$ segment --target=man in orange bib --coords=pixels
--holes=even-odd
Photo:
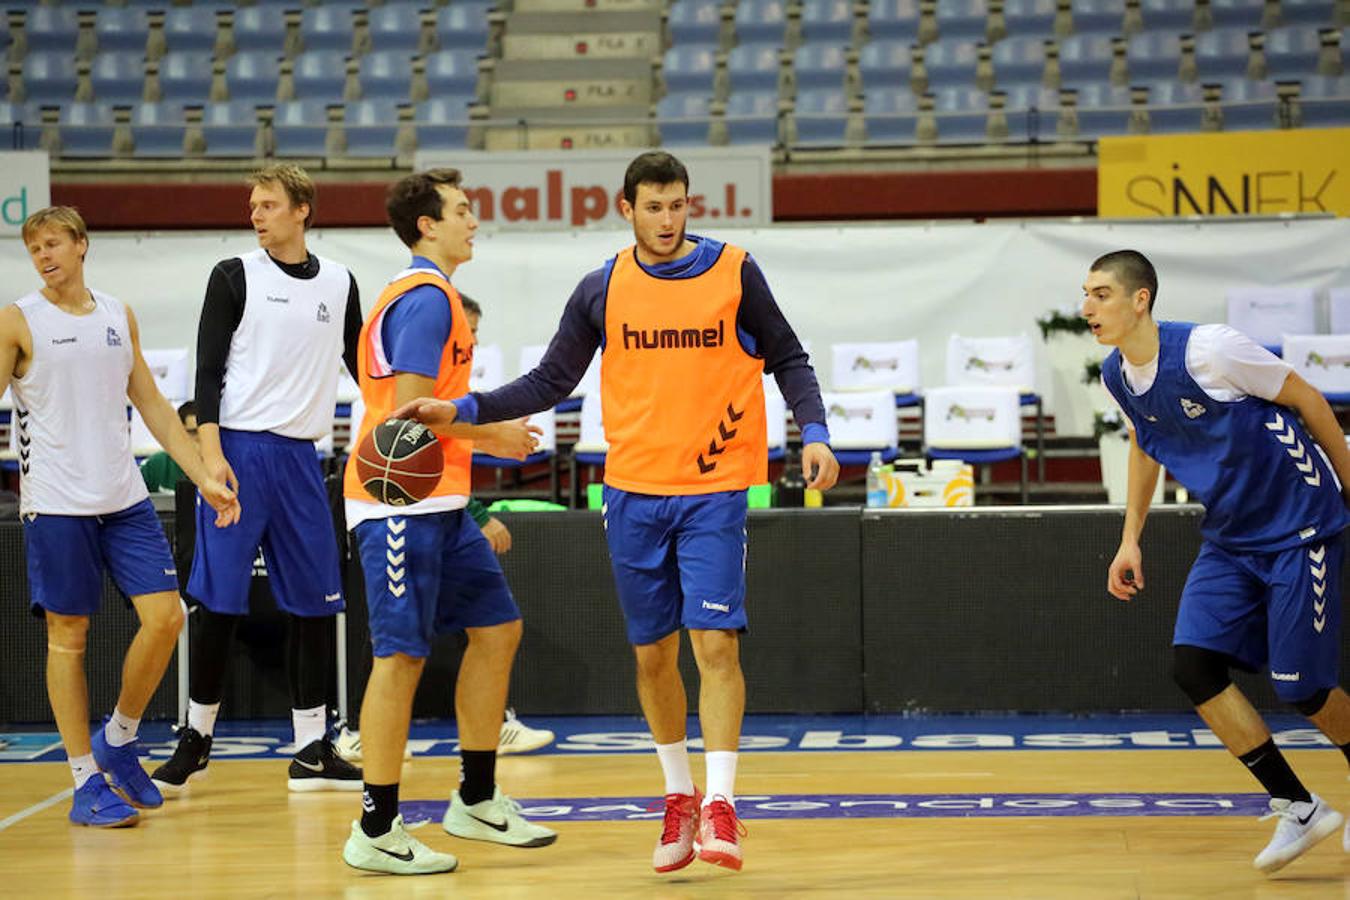
[[[696,835],[702,860],[738,870],[743,864],[733,782],[746,692],[739,662],[739,633],[745,630],[746,489],[767,478],[766,422],[761,374],[773,373],[802,430],[804,472],[810,489],[827,490],[837,479],[838,465],[829,447],[824,405],[807,355],[777,306],[761,271],[745,250],[709,238],[685,234],[689,181],[685,167],[668,152],[642,153],[626,170],[621,209],[634,228],[635,244],[583,278],[568,303],[557,332],[538,368],[498,390],[453,401],[422,399],[400,408],[395,414],[419,419],[441,433],[453,422],[494,422],[548,409],[569,395],[600,347],[602,412],[607,442],[603,516],[618,592],[637,660],[638,693],[665,775],[665,818],[652,863],[658,872],[676,871],[693,861]],[[706,752],[707,795],[694,787],[686,748],[686,693],[677,667],[680,627],[688,628],[701,679],[699,712]]]

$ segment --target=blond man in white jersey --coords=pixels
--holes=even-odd
[[[216,511],[215,527],[231,526],[240,516],[234,491],[210,474],[173,408],[160,393],[141,354],[136,320],[130,309],[111,296],[86,288],[82,266],[89,244],[84,220],[72,207],[48,207],[27,218],[21,235],[44,286],[0,311],[0,393],[12,386],[15,402],[14,423],[20,438],[20,501],[33,612],[45,618],[48,634],[46,678],[52,709],[76,781],[70,821],[82,825],[113,827],[136,824],[139,808],[157,808],[163,799],[137,760],[136,735],[140,719],[171,658],[184,619],[170,549],[131,453],[126,408],[130,399],[148,427]],[[84,657],[90,616],[99,606],[104,568],[135,607],[141,625],[126,654],[119,700],[107,725],[91,737]]]

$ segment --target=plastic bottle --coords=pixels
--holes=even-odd
[[[884,507],[888,506],[888,492],[880,451],[873,451],[868,467],[866,477],[866,503],[869,508]]]

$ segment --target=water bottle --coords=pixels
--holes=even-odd
[[[869,508],[884,507],[888,506],[888,492],[880,451],[873,451],[866,473],[866,503]]]

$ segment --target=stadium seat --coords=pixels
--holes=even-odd
[[[1190,0],[1144,0],[1140,5],[1144,30],[1183,33],[1194,33],[1193,21],[1195,4]]]
[[[928,86],[932,89],[960,86],[974,86],[978,58],[977,42],[967,39],[952,39],[944,37],[922,48]]]
[[[364,99],[347,103],[344,124],[347,141],[347,155],[354,157],[393,157],[397,154],[396,141],[399,128],[399,102],[392,99]]]
[[[1282,356],[1302,378],[1325,395],[1330,402],[1341,404],[1350,402],[1350,334],[1286,334],[1283,339]]]
[[[1121,34],[1125,8],[1124,0],[1071,0],[1073,31],[1074,35],[1095,34],[1111,36]]]
[[[171,52],[196,52],[209,54],[215,47],[217,35],[217,18],[215,9],[202,7],[180,7],[176,6],[168,9],[165,17],[164,32],[167,48]]]
[[[412,74],[407,51],[375,51],[361,58],[359,65],[359,78],[363,100],[382,99],[407,100],[410,96]]]
[[[26,10],[25,23],[25,34],[29,53],[62,53],[73,59],[79,28],[76,10],[72,7],[32,6]]]
[[[27,101],[42,104],[63,104],[70,101],[74,95],[77,84],[77,71],[72,53],[59,51],[29,52],[22,64],[21,70]]]
[[[491,4],[474,0],[459,0],[451,5],[440,9],[436,27],[437,45],[439,49],[467,49],[483,52],[486,48],[488,32],[488,14]]]
[[[95,99],[106,102],[127,103],[139,102],[142,98],[145,79],[144,52],[100,52],[92,61],[90,77]]]
[[[676,0],[670,8],[668,21],[672,42],[675,47],[694,45],[716,48],[719,43],[722,25],[721,0]]]
[[[733,93],[726,102],[725,117],[729,144],[763,144],[774,145],[779,142],[778,113],[778,91],[747,90]]]
[[[338,53],[344,56],[352,52],[354,27],[353,12],[358,7],[345,3],[327,3],[320,7],[304,7],[301,25],[301,36],[304,52],[327,51]]]
[[[406,61],[408,54],[418,52],[421,36],[421,14],[417,4],[399,3],[391,3],[373,8],[369,11],[369,29],[372,52],[383,52],[402,51]]]
[[[1225,78],[1242,76],[1247,73],[1251,52],[1249,34],[1243,29],[1215,29],[1196,36],[1195,55],[1199,79],[1204,82],[1214,82]]]
[[[1149,84],[1149,133],[1184,133],[1201,131],[1204,111],[1204,91],[1200,85],[1169,81],[1162,81]]]
[[[1279,355],[1284,334],[1316,334],[1316,290],[1304,288],[1252,287],[1248,288],[1231,288],[1226,292],[1227,324]]]
[[[1007,38],[1031,38],[1042,40],[1052,37],[1057,4],[1054,0],[1006,0],[1004,7]]]
[[[1059,62],[1061,83],[1067,86],[1096,82],[1105,83],[1109,81],[1114,51],[1113,37],[1102,34],[1075,34],[1059,41]]]
[[[924,455],[930,459],[959,459],[975,465],[989,465],[996,462],[1017,458],[1020,462],[1021,502],[1026,503],[1028,499],[1027,463],[1022,444],[1022,427],[1018,391],[1014,388],[995,385],[959,385],[930,388],[924,394]]]
[[[183,156],[185,127],[182,105],[177,103],[137,103],[132,112],[132,129],[136,157],[178,158]]]
[[[249,52],[235,53],[226,63],[226,80],[230,100],[241,100],[259,103],[270,103],[276,99],[281,55],[278,51]]]
[[[1330,28],[1334,21],[1335,11],[1335,0],[1280,0],[1280,24],[1285,26],[1294,25],[1310,25]]]
[[[841,465],[866,465],[873,452],[879,452],[884,462],[898,457],[899,430],[893,395],[890,390],[846,392],[830,391],[821,393],[826,410],[826,423],[830,433],[831,447]]]
[[[1054,141],[1060,109],[1060,96],[1058,90],[1046,88],[1038,84],[1020,84],[1002,88],[1005,94],[1004,108],[1009,128],[1009,139],[1015,142]]]
[[[60,121],[61,155],[67,157],[107,157],[112,155],[112,141],[114,129],[114,120],[111,106],[99,103],[83,102],[66,102],[61,106]]]
[[[233,100],[228,102],[206,104],[203,111],[202,132],[206,142],[205,156],[223,158],[254,157],[258,123],[256,110],[252,102]]]
[[[855,22],[854,6],[847,0],[806,0],[802,7],[801,22],[801,34],[804,42],[832,42],[842,47],[851,44]]]
[[[1105,136],[1130,134],[1130,122],[1133,111],[1130,89],[1107,84],[1095,83],[1076,87],[1076,113],[1078,124],[1078,137],[1085,139],[1094,139]]]
[[[123,8],[103,6],[99,9],[95,27],[95,33],[99,53],[135,53],[144,58],[149,30],[147,11],[143,9]]]
[[[796,129],[796,145],[830,147],[841,147],[845,145],[849,110],[848,98],[842,88],[827,89],[822,88],[799,91],[794,108],[794,118]]]
[[[1267,78],[1273,81],[1295,79],[1317,73],[1322,41],[1317,27],[1310,26],[1292,26],[1278,29],[1265,34],[1264,52],[1267,69]]]
[[[899,341],[851,343],[835,343],[831,345],[832,373],[831,386],[834,391],[867,391],[881,389],[890,391],[898,398],[916,395],[921,386],[918,341],[912,339]]]
[[[864,96],[864,121],[868,144],[913,144],[916,140],[916,129],[918,114],[917,100],[908,87],[898,88],[877,87],[867,89]]]
[[[1045,39],[1037,36],[1017,36],[1004,39],[993,46],[992,60],[996,81],[999,85],[1040,81],[1043,75],[1045,66]]]
[[[1267,4],[1264,0],[1210,0],[1210,7],[1214,28],[1235,28],[1253,31],[1260,29],[1263,24],[1263,14]]]
[[[673,46],[663,55],[662,74],[667,93],[700,93],[709,98],[713,95],[717,64],[715,48],[710,45]]]
[[[198,51],[170,51],[159,62],[159,78],[161,89],[161,98],[166,101],[205,103],[209,97],[213,74],[213,63],[208,54]]]
[[[988,107],[987,95],[978,89],[970,86],[940,88],[933,91],[939,143],[974,144],[985,143],[987,139]]]
[[[798,91],[821,89],[840,89],[844,86],[848,63],[845,49],[836,43],[808,43],[798,47],[794,55],[794,65],[795,79]]]
[[[1350,125],[1350,75],[1343,75],[1337,78],[1325,76],[1312,76],[1302,79],[1299,100],[1302,125],[1309,127],[1344,127]]]
[[[911,44],[896,40],[868,42],[860,51],[858,67],[865,94],[876,88],[910,90],[912,55]]]
[[[781,68],[779,48],[771,44],[751,44],[734,47],[728,55],[726,65],[732,92],[752,91],[763,92],[779,90]]]
[[[872,0],[868,7],[868,32],[873,41],[880,40],[897,41],[906,47],[916,41],[920,16],[920,0]]]
[[[478,55],[476,51],[461,49],[448,49],[427,55],[426,76],[431,97],[435,98],[444,95],[462,95],[476,93],[478,78]]]
[[[338,52],[319,50],[307,50],[294,59],[294,85],[296,98],[312,101],[329,102],[338,102],[343,99],[346,76],[346,56]]]
[[[418,147],[423,150],[446,149],[463,149],[466,143],[469,124],[469,107],[473,100],[472,96],[440,97],[417,104],[415,116]]]
[[[252,53],[267,53],[278,57],[284,53],[287,28],[284,8],[277,6],[253,6],[236,9],[234,16],[234,37],[237,50]]]
[[[1221,109],[1223,114],[1225,130],[1255,130],[1276,128],[1281,120],[1280,109],[1281,103],[1274,85],[1269,82],[1257,82],[1242,78],[1233,78],[1221,81]]]
[[[762,44],[780,48],[784,46],[787,22],[787,6],[784,0],[741,0],[735,4],[734,31],[738,45],[753,44]]]
[[[305,99],[279,103],[276,107],[273,128],[276,144],[276,154],[280,157],[324,157],[326,153],[325,143],[328,130],[327,102],[315,99]]]
[[[1128,39],[1127,57],[1130,82],[1178,78],[1181,58],[1181,41],[1179,35],[1172,33],[1151,32],[1135,35]]]
[[[939,40],[947,42],[958,41],[981,41],[985,39],[989,14],[987,0],[944,0],[936,5],[936,20]]]
[[[708,134],[711,117],[709,95],[701,93],[668,94],[656,104],[656,121],[660,134],[662,146],[707,146]]]

